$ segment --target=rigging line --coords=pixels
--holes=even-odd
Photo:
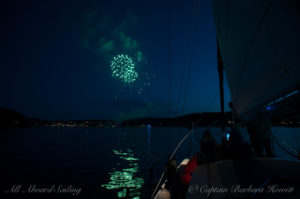
[[[187,80],[184,92],[184,98],[182,110],[182,114],[184,114],[185,110],[186,103],[187,99],[188,91],[190,79],[191,70],[193,61],[193,57],[194,53],[193,54],[195,47],[195,45],[193,45],[192,55],[190,57],[188,71],[187,76]]]
[[[172,6],[172,0],[169,0],[169,8],[168,25],[168,77],[169,77],[168,81],[169,93],[168,97],[169,105],[168,117],[172,116],[171,115],[171,74],[172,54],[171,56],[172,50],[172,37],[171,39],[172,33],[171,35],[172,27],[172,15],[172,9],[171,4]]]
[[[238,81],[236,89],[236,98],[238,91],[239,93],[239,89],[242,78],[243,75],[246,67],[245,68],[248,58],[249,54],[257,34],[263,23],[263,22],[267,15],[270,10],[273,1],[271,0],[270,0],[268,5],[267,8],[266,8],[262,18],[259,23],[251,39],[250,43],[246,52],[246,53],[242,66]]]
[[[197,9],[198,1],[199,0],[195,0],[194,2],[193,11],[195,13]]]
[[[190,55],[189,54],[190,49],[192,48],[191,45],[192,41],[192,37],[188,37],[185,42],[186,43],[185,58],[184,56],[183,70],[180,83],[179,93],[177,99],[177,105],[175,111],[175,113],[179,113],[178,112],[180,105],[182,93],[183,87],[185,80],[186,72],[188,64],[187,65],[188,61]],[[195,9],[197,1],[198,0],[195,0],[195,4],[193,8],[194,8],[193,12],[195,12],[196,9]]]
[[[196,123],[194,127],[188,131],[186,135],[184,137],[178,144],[173,153],[170,157],[169,160],[171,160],[177,151],[178,149],[181,145],[192,132],[195,127],[197,127],[197,126],[203,118],[204,116],[204,114],[202,114],[198,121]],[[153,198],[158,188],[161,183],[162,180],[165,175],[166,172],[165,169],[161,176],[151,196],[151,198]],[[204,112],[206,112],[213,103],[218,95],[218,90],[216,94],[217,95],[215,95],[206,108]]]
[[[168,87],[169,91],[168,96],[168,118],[172,117],[171,116],[171,74],[172,56],[172,0],[169,0],[169,5],[168,22],[168,78],[169,76],[168,83]],[[168,143],[168,154],[169,156],[170,146],[170,130],[169,128],[167,133]]]
[[[179,93],[177,99],[177,105],[175,111],[175,113],[178,113],[180,105],[182,93],[183,87],[185,80],[186,72],[188,64],[187,65],[189,57],[190,56],[189,51],[191,51],[192,47],[191,48],[192,42],[192,37],[188,37],[188,39],[186,41],[186,47],[185,56],[184,60],[182,77],[180,83]],[[193,13],[197,16],[198,8],[198,3],[200,6],[200,0],[195,0],[194,3],[193,9]],[[195,32],[195,28],[193,26],[193,31],[191,32]]]
[[[188,91],[190,80],[191,70],[194,56],[195,46],[195,42],[194,45],[192,47],[191,53],[189,61],[188,68],[187,79],[184,92],[184,96],[182,110],[182,114],[184,114],[185,110],[186,103],[187,99]]]
[[[191,55],[187,53],[186,52],[187,57],[186,55],[184,66],[184,72],[182,78],[182,82],[181,82],[179,94],[178,99],[178,103],[176,108],[176,112],[180,111],[179,110],[180,104],[182,103],[180,103],[181,101],[183,91],[184,93],[185,88],[183,88],[185,83],[185,81],[189,81],[187,80],[189,75],[188,75],[190,70],[188,69],[190,68],[188,63],[190,59]],[[190,49],[189,49],[191,52],[189,53],[192,53],[192,45],[191,47],[192,39],[190,39]]]
[[[289,154],[289,155],[293,157],[298,158],[298,157],[297,153],[299,153],[291,148],[289,149],[293,151],[294,152],[289,151],[280,144],[276,137],[272,134],[271,134],[273,138],[274,139],[276,144],[285,152]],[[296,154],[297,155],[294,154],[295,152]]]
[[[218,91],[216,94],[210,102],[209,104],[204,111],[199,119],[195,124],[193,128],[189,130],[185,137],[179,142],[173,153],[170,157],[171,160],[175,154],[176,153],[178,149],[187,137],[191,134],[194,129],[195,128],[196,128],[202,119],[203,119],[204,115],[203,113],[207,112],[207,111],[212,104],[215,100],[218,95]]]
[[[152,194],[150,198],[153,199],[156,192],[158,188],[161,183],[162,180],[165,175],[166,171],[165,173],[165,169],[161,176]]]
[[[185,92],[184,97],[184,99],[182,109],[182,114],[184,114],[185,110],[186,102],[187,100],[188,90],[190,79],[191,70],[193,61],[194,55],[196,44],[196,42],[193,42],[193,44],[191,48],[192,48],[189,61],[188,68],[187,81],[185,87],[184,94]],[[196,8],[196,12],[195,15],[197,18],[200,14],[200,0],[197,2],[199,2]],[[193,33],[196,32],[197,28],[196,24],[194,24],[193,31]]]
[[[298,151],[300,152],[300,148],[299,141],[297,138],[295,131],[294,127],[292,130],[291,128],[293,136],[297,146]]]
[[[185,140],[191,133],[193,129],[193,127],[179,143],[175,149],[173,153],[170,157],[169,160],[173,158],[173,157],[177,151],[178,149]],[[154,189],[152,196],[151,194],[151,198],[153,198],[165,174],[165,171],[164,171],[161,176],[155,188],[155,191]],[[199,0],[198,7],[196,7],[196,16],[199,16],[200,10],[200,0]],[[207,108],[208,109],[211,105],[212,103],[215,99],[218,93],[219,92],[217,92],[213,99],[209,104]],[[198,121],[197,121],[195,126],[197,126],[202,119],[204,115],[201,115],[201,116]],[[192,62],[193,52],[191,56],[190,62]],[[195,42],[192,44],[194,44],[192,49],[196,48],[195,47]],[[196,30],[196,26],[194,26],[194,30],[195,30]],[[191,65],[190,63],[189,67]],[[194,32],[196,31],[194,31],[192,31]],[[169,77],[170,79],[170,76]]]
[[[175,111],[175,113],[178,113],[178,111],[180,104],[183,86],[185,78],[186,70],[188,65],[187,64],[189,55],[188,51],[189,51],[191,47],[190,48],[191,44],[191,37],[189,37],[187,42],[187,39],[186,42],[186,48],[184,61],[183,66],[183,70],[180,83],[179,93],[177,99],[177,105]]]
[[[228,0],[227,3],[226,10],[227,8],[226,15],[226,19],[228,19],[224,22],[225,26],[225,29],[224,27],[225,31],[224,31],[225,33],[225,39],[227,42],[228,38],[228,28],[231,14],[230,16],[231,12],[230,11],[230,1]]]
[[[198,4],[196,8],[195,14],[197,17],[200,16],[200,0],[198,0]]]
[[[171,98],[171,13],[169,10],[169,116],[170,118],[171,102],[170,104]],[[165,171],[164,171],[159,180],[156,187],[151,196],[151,198],[153,198],[165,174]],[[191,132],[191,131],[185,136],[184,140],[183,139],[176,148],[175,150],[169,159],[170,160],[174,155],[182,143],[189,135]],[[195,0],[196,6],[195,13],[196,11],[196,16],[198,16],[197,13],[200,9],[199,10],[200,4],[200,0],[197,8],[197,0]],[[182,86],[180,89],[180,93],[178,99],[178,107],[179,107],[181,95]],[[168,130],[168,154],[169,152],[169,132]],[[183,85],[184,80],[184,76],[183,76],[181,85]],[[189,59],[188,58],[187,53],[186,55],[186,59],[185,60]],[[185,72],[186,66],[187,64],[185,64],[184,70]],[[194,27],[194,31],[196,29],[195,25]],[[190,44],[192,42],[191,38],[190,40]],[[170,1],[170,6],[171,4],[171,0]],[[186,63],[188,61],[184,62]],[[176,110],[177,112],[177,107]],[[194,49],[193,47],[192,49]]]
[[[296,150],[291,147],[290,146],[286,141],[280,138],[278,138],[281,142],[285,144],[290,150],[291,151],[292,151],[297,154],[298,153],[297,150]],[[271,135],[276,139],[277,139],[273,134]]]
[[[186,69],[188,65],[188,59],[190,55],[189,56],[188,50],[187,50],[185,54],[185,58],[184,65],[183,75],[181,81],[183,83],[179,84],[181,85],[180,90],[179,97],[178,95],[177,101],[178,103],[175,110],[175,112],[176,114],[179,108],[181,96],[182,90],[182,88],[184,80]],[[195,4],[193,8],[194,8],[193,13],[194,11],[195,16],[197,16],[197,12],[199,12],[198,3],[199,5],[200,0],[194,0]],[[187,46],[186,47],[187,49],[192,49],[191,45],[192,43],[192,37],[189,37],[187,41],[186,39]],[[169,25],[170,27],[171,16],[169,11]],[[171,38],[171,36],[169,33],[169,38]],[[169,48],[171,45],[170,44],[169,42]],[[161,154],[161,158],[162,156],[164,154]],[[195,30],[195,29],[196,28],[192,29]],[[168,139],[169,141],[169,138]]]
[[[184,66],[182,74],[181,78],[182,76],[180,83],[179,93],[176,102],[177,100],[175,111],[176,115],[178,112],[178,110],[180,105],[180,101],[182,93],[183,85],[185,75],[186,69],[187,63],[186,65],[187,59],[187,52],[184,60]]]

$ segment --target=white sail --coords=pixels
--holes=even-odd
[[[273,101],[294,91],[296,93],[299,88],[300,80],[300,0],[282,0],[213,0],[213,4],[215,19],[217,38],[224,67],[231,93],[232,102],[238,117],[243,118],[249,113],[272,102]]]

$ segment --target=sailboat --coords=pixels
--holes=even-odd
[[[269,117],[283,119],[299,119],[300,113],[300,26],[300,1],[260,0],[213,0],[212,3],[214,12],[218,50],[218,67],[220,79],[221,107],[221,112],[224,112],[224,102],[222,84],[224,70],[229,85],[233,109],[232,111],[234,121],[249,121],[256,117],[259,112]],[[290,160],[266,157],[239,159],[227,159],[199,165],[194,170],[185,197],[189,199],[208,198],[295,198],[300,196],[300,162],[296,160]],[[172,196],[162,187],[153,198],[169,198]]]

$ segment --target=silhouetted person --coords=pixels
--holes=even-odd
[[[244,142],[244,141],[242,136],[240,130],[242,124],[239,118],[238,118],[236,110],[234,106],[233,107],[233,102],[229,102],[229,107],[232,111],[233,123],[231,133],[230,131],[228,140],[224,139],[222,142],[220,151],[221,155],[221,159],[238,159],[249,158],[253,156],[253,153],[249,144],[250,143]]]
[[[237,119],[237,115],[234,105],[233,107],[233,102],[229,102],[229,104],[228,105],[231,110],[232,114],[233,123],[232,124],[232,128],[233,126],[233,125],[237,123],[238,122]]]
[[[228,139],[223,139],[222,142],[221,147],[219,150],[221,158],[222,159],[245,159],[253,157],[253,153],[251,149],[251,146],[246,142],[244,142],[243,138],[240,132],[240,129],[234,126],[229,134]]]
[[[177,164],[175,159],[172,159],[167,162],[166,167],[167,181],[165,185],[166,189],[169,190],[169,191],[171,195],[171,199],[184,199],[185,197],[185,188],[181,180],[181,176],[178,175],[178,173]]]
[[[217,160],[217,145],[215,139],[211,134],[210,130],[206,129],[208,130],[205,130],[201,139],[200,140],[200,153],[202,157],[200,158],[198,158],[198,163],[206,163],[213,162]],[[201,159],[203,160],[200,160]]]
[[[274,157],[274,155],[271,148],[271,126],[269,121],[267,117],[264,117],[262,113],[260,111],[258,115],[255,119],[248,123],[247,127],[248,133],[249,133],[252,146],[254,148],[255,154],[258,157],[262,157],[264,156],[263,152],[265,151],[267,157]]]
[[[210,130],[205,130],[201,139],[200,140],[200,152],[194,155],[185,167],[181,178],[183,183],[187,188],[188,186],[190,181],[194,170],[198,165],[209,163],[216,161],[217,161],[217,145],[214,137],[211,135]]]

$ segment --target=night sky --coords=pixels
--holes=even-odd
[[[168,99],[169,87],[168,83],[169,39],[169,1],[73,1],[52,0],[46,1],[10,1],[3,2],[0,8],[1,22],[0,41],[0,87],[1,91],[0,106],[15,110],[29,117],[56,120],[63,119],[67,120],[76,119],[109,119],[120,120],[136,117],[168,116]],[[188,1],[180,0],[172,0],[171,13],[172,18],[171,45],[172,54],[171,58],[171,116],[204,111],[220,111],[217,63],[216,36],[211,2],[206,0],[192,0]],[[132,61],[138,77],[132,82],[128,82],[112,75],[111,62],[116,55],[127,55]],[[225,81],[225,109],[230,100],[228,88]],[[207,109],[208,103],[218,94],[211,106]]]

